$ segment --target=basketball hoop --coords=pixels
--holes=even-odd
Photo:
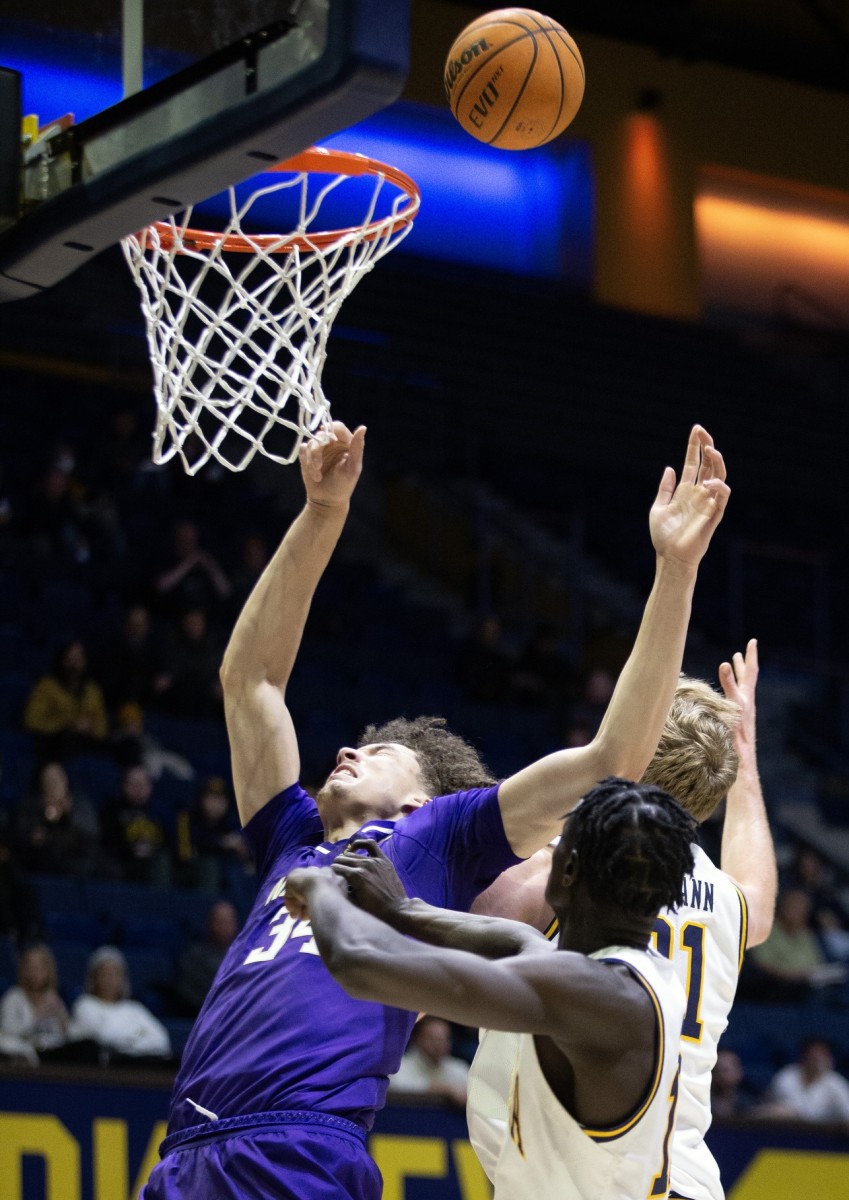
[[[403,172],[362,155],[313,148],[268,169],[276,178],[257,184],[246,198],[230,187],[227,227],[217,232],[191,228],[192,208],[122,240],[123,251],[140,291],[153,369],[157,409],[153,461],[162,464],[177,456],[191,476],[212,458],[231,471],[244,470],[258,452],[277,463],[292,463],[304,439],[320,439],[330,420],[330,407],[320,384],[329,333],[342,302],[368,270],[407,235],[420,205],[419,187]],[[298,207],[293,230],[282,234],[252,233],[246,227],[252,210],[268,196],[285,192]],[[329,195],[353,180],[366,181],[357,185],[356,201],[366,209],[359,221],[345,228],[320,230],[319,214]]]

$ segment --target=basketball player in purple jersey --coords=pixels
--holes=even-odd
[[[305,446],[300,460],[307,501],[243,608],[226,651],[221,673],[237,800],[246,838],[256,858],[260,892],[243,929],[229,950],[187,1043],[173,1093],[163,1156],[144,1190],[144,1200],[331,1200],[376,1200],[381,1191],[380,1175],[365,1151],[365,1139],[408,1039],[414,1017],[399,1009],[352,999],[336,984],[321,962],[309,922],[289,917],[284,904],[286,876],[299,867],[330,865],[356,835],[378,839],[409,893],[443,908],[465,909],[499,873],[548,843],[560,830],[563,816],[601,777],[640,775],[654,752],[678,677],[697,569],[728,502],[724,463],[709,434],[697,425],[691,432],[680,482],[667,466],[649,517],[658,570],[641,628],[598,734],[587,747],[558,751],[496,785],[473,750],[447,731],[441,719],[398,720],[366,732],[360,746],[340,749],[335,768],[314,800],[299,786],[299,748],[285,696],[313,595],[342,530],[362,464],[365,428],[351,432],[335,421],[329,441]]]
[[[649,949],[652,924],[662,905],[675,905],[692,864],[692,819],[660,788],[609,778],[591,790],[567,818],[552,857],[545,895],[561,923],[557,948],[525,924],[439,909],[406,897],[390,863],[372,838],[352,843],[329,872],[306,868],[290,874],[286,904],[293,916],[310,917],[322,956],[332,974],[354,996],[421,1009],[464,1024],[486,1024],[489,1039],[500,1041],[499,1063],[507,1078],[507,1099],[493,1139],[491,1176],[495,1200],[531,1196],[539,1200],[666,1200],[669,1168],[668,1142],[678,1089],[679,1044],[686,999],[671,963]],[[473,1144],[477,1125],[469,1111]]]

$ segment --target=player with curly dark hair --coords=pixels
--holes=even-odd
[[[544,937],[523,924],[435,909],[405,895],[400,880],[374,840],[357,841],[337,859],[331,872],[308,868],[290,874],[286,904],[292,917],[311,920],[320,954],[334,978],[354,997],[429,1013],[467,1025],[484,1025],[512,1067],[507,1118],[502,1124],[494,1171],[495,1199],[531,1194],[542,1200],[667,1195],[668,1137],[676,1092],[684,996],[670,962],[650,951],[649,942],[659,908],[676,904],[693,863],[693,821],[670,796],[655,787],[609,778],[590,792],[567,819],[553,858],[546,896],[559,917],[560,935],[556,951]],[[469,1116],[472,1136],[478,1101],[470,1095]]]
[[[600,731],[587,746],[556,751],[497,784],[473,749],[449,732],[441,718],[403,719],[366,732],[359,745],[340,748],[335,767],[314,799],[299,785],[299,745],[287,701],[287,689],[316,587],[341,534],[362,463],[365,432],[335,423],[327,441],[310,443],[301,454],[307,502],[253,590],[235,625],[221,671],[236,796],[246,839],[256,859],[260,894],[213,985],[184,1051],[172,1098],[164,1156],[145,1187],[144,1200],[187,1200],[210,1195],[230,1200],[267,1192],[309,1200],[332,1197],[372,1200],[382,1192],[378,1170],[365,1151],[365,1140],[408,1040],[414,1018],[396,1008],[360,1004],[340,991],[323,966],[308,922],[296,920],[282,907],[288,874],[304,866],[330,867],[354,836],[380,839],[409,892],[441,906],[464,910],[502,872],[549,842],[581,795],[606,775],[640,775],[657,745],[679,672],[697,569],[728,501],[724,464],[708,433],[697,425],[691,432],[680,482],[670,466],[664,470],[648,523],[658,560],[655,581],[632,655],[624,667]]]

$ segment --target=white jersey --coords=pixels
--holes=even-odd
[[[678,1105],[672,1148],[671,1194],[691,1200],[723,1200],[724,1194],[717,1165],[703,1139],[711,1121],[711,1073],[716,1062],[719,1039],[727,1025],[736,990],[747,934],[747,907],[743,895],[730,878],[717,867],[699,846],[693,845],[695,870],[685,881],[682,902],[676,911],[662,910],[656,924],[653,942],[660,953],[670,959],[688,997],[681,1035],[681,1068]]]
[[[538,1064],[533,1035],[482,1030],[481,1042],[470,1071],[467,1113],[470,1139],[489,1178],[495,1185],[494,1200],[526,1199],[545,1200],[659,1200],[667,1196],[671,1123],[674,1117],[679,1059],[679,1034],[686,1001],[670,963],[649,951],[614,946],[591,955],[598,960],[627,965],[652,997],[657,1015],[657,1053],[651,1088],[637,1110],[619,1128],[588,1129],[568,1114],[553,1094]]]

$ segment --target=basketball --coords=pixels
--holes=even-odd
[[[584,65],[575,41],[558,22],[535,11],[522,8],[507,8],[487,13],[466,26],[453,43],[446,59],[444,81],[451,112],[463,128],[478,140],[499,149],[516,150],[537,148],[560,135],[575,117],[584,93]]]

